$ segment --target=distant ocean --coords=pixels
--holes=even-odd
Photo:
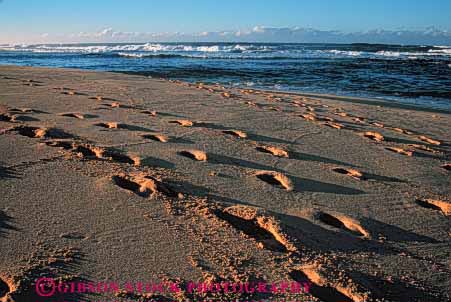
[[[0,45],[0,64],[10,64],[32,66],[65,67],[105,71],[136,73],[148,76],[183,80],[193,82],[220,83],[224,85],[287,91],[296,91],[379,98],[436,108],[451,110],[451,47],[441,46],[404,46],[365,44],[282,44],[234,43],[147,43],[145,44],[104,44]]]

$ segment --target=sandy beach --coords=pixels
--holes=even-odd
[[[338,301],[449,301],[451,293],[451,177],[451,119],[448,111],[379,100],[338,97],[330,95],[297,94],[224,87],[218,85],[196,84],[116,73],[8,66],[0,67],[0,301],[85,301],[113,299],[117,301],[179,301],[213,299],[266,299],[333,302]],[[66,282],[99,282],[116,281],[122,284],[149,281],[180,284],[181,291],[150,292],[145,290],[106,292],[57,292],[45,299],[35,290],[36,280],[43,277]],[[278,283],[291,281],[308,284],[307,292],[204,292],[187,290],[189,282],[224,283]]]

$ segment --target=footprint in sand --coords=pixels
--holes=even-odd
[[[344,125],[339,123],[333,122],[325,122],[327,123],[322,124],[331,128],[338,129],[343,129],[344,127]]]
[[[225,130],[221,132],[223,132],[223,133],[234,136],[240,138],[247,138],[247,134],[245,132],[238,130]]]
[[[181,198],[184,194],[177,193],[171,189],[161,182],[154,178],[143,174],[139,174],[131,176],[123,174],[119,174],[112,177],[113,182],[118,186],[122,188],[132,192],[142,197],[148,197],[154,194],[159,193],[163,194],[169,197],[177,197]]]
[[[284,253],[297,251],[296,247],[291,243],[282,229],[278,221],[274,217],[267,215],[255,208],[240,206],[233,206],[222,210],[220,209],[214,212],[216,217],[227,222],[234,228],[252,238],[257,242],[257,247],[271,251]]]
[[[438,146],[441,145],[441,142],[437,140],[435,140],[425,136],[419,136],[418,138],[421,140],[426,142],[430,144]]]
[[[409,135],[413,134],[413,132],[400,128],[396,127],[390,129],[396,132],[404,134]]]
[[[103,122],[94,124],[96,126],[109,129],[119,129],[119,123],[115,122]]]
[[[362,135],[365,137],[375,141],[380,142],[384,140],[384,136],[378,132],[368,131],[369,132],[364,132]]]
[[[30,108],[12,108],[8,110],[9,112],[18,113],[46,113],[43,111]]]
[[[136,155],[132,155],[124,154],[118,151],[117,150],[99,147],[89,144],[78,143],[66,141],[50,141],[45,144],[51,147],[56,147],[68,150],[84,158],[91,159],[99,159],[108,160],[120,163],[124,163],[136,166],[138,166],[142,163],[140,157]]]
[[[105,149],[87,144],[72,144],[72,151],[75,153],[87,158],[96,158],[100,159],[103,158],[104,152],[105,154]]]
[[[333,113],[335,114],[342,117],[346,117],[349,115],[345,112],[335,112],[337,113]]]
[[[336,228],[345,230],[359,237],[369,238],[371,237],[369,232],[361,226],[359,222],[353,219],[342,214],[337,214],[339,213],[333,215],[328,213],[323,212],[319,212],[314,216],[320,221],[328,225]]]
[[[108,129],[121,129],[133,131],[145,131],[149,130],[142,127],[133,125],[115,122],[101,122],[99,123],[93,124],[96,126]]]
[[[309,268],[307,268],[300,270],[294,270],[289,273],[289,276],[295,281],[303,284],[305,288],[305,292],[321,301],[326,302],[359,302],[366,301],[366,299],[352,298],[347,289],[341,287],[337,287],[329,285],[327,281],[320,274],[314,270]]]
[[[431,148],[425,145],[419,144],[408,144],[408,146],[419,150],[430,152],[435,154],[442,153],[442,152]]]
[[[43,128],[27,126],[19,126],[11,129],[11,131],[15,131],[19,133],[18,134],[32,138],[43,138],[58,139],[73,138],[73,136],[67,133],[60,129],[54,128]]]
[[[70,150],[74,148],[74,143],[71,141],[63,140],[65,141],[57,140],[55,141],[47,141],[44,143],[48,146],[52,147],[61,148],[66,150]]]
[[[315,115],[311,114],[302,114],[299,116],[305,119],[305,120],[312,121],[316,121],[317,119],[317,117]]]
[[[62,113],[58,115],[61,115],[59,116],[70,117],[79,119],[83,119],[88,118],[91,116],[87,114],[77,113]]]
[[[288,158],[289,156],[288,152],[280,148],[273,146],[258,146],[257,145],[256,150],[264,153],[268,153],[278,157],[283,157]]]
[[[334,123],[336,121],[332,118],[327,116],[323,116],[320,118],[319,119],[323,121],[330,122]]]
[[[254,102],[250,101],[247,101],[243,103],[245,104],[252,107],[257,107],[257,104]]]
[[[191,127],[195,124],[191,121],[189,120],[174,120],[176,121],[171,121],[168,123],[174,123],[184,127]]]
[[[292,191],[294,187],[290,179],[282,173],[273,171],[258,171],[255,175],[257,178],[269,184],[279,186],[288,191]]]
[[[4,113],[0,114],[0,121],[11,122],[15,122],[16,120],[16,116],[9,113]]]
[[[153,180],[149,179],[141,178],[131,178],[123,174],[121,175],[117,175],[112,177],[113,182],[118,186],[124,189],[131,191],[136,194],[142,197],[148,197],[152,194],[158,191],[157,190],[156,184]]]
[[[379,128],[383,128],[386,126],[382,123],[378,122],[372,122],[371,125],[373,125]]]
[[[361,124],[365,124],[365,119],[360,117],[354,117],[352,120],[356,123]]]
[[[207,161],[207,155],[205,152],[198,150],[183,150],[185,151],[181,151],[178,153],[182,156],[187,157],[194,160],[201,161]]]
[[[79,95],[79,93],[74,91],[63,91],[62,94],[74,96],[75,95]]]
[[[337,173],[346,175],[358,180],[362,180],[363,178],[363,173],[355,169],[349,169],[337,167],[338,168],[334,168],[331,170]]]
[[[417,199],[416,202],[419,205],[425,208],[432,209],[437,211],[441,211],[445,216],[451,216],[451,203],[439,200],[431,199]]]
[[[136,166],[139,166],[141,163],[141,159],[138,155],[128,154],[124,154],[116,150],[110,149],[105,149],[102,156],[106,159],[109,160],[121,163],[124,163]]]
[[[144,111],[141,111],[141,113],[147,114],[153,117],[157,116],[157,111],[146,110],[142,110]]]
[[[392,152],[397,153],[408,156],[413,156],[414,152],[414,151],[407,150],[397,147],[387,147],[386,149]]]
[[[165,143],[169,141],[169,138],[163,135],[157,134],[146,134],[141,136],[143,137],[143,138],[152,140]]]

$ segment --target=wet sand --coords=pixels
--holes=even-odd
[[[309,294],[197,294],[188,292],[151,294],[141,293],[64,294],[64,299],[154,299],[159,301],[214,298],[295,299],[299,301],[447,301],[451,292],[451,187],[450,168],[451,120],[449,112],[372,100],[316,95],[302,95],[226,88],[216,85],[192,84],[130,75],[73,70],[0,66],[0,301],[36,301],[35,280],[41,276],[88,282],[162,280],[184,284],[191,281],[219,282],[296,281],[310,283]],[[56,295],[44,301],[62,301]]]

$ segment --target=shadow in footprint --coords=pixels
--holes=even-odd
[[[278,213],[274,215],[282,222],[289,237],[295,239],[301,244],[300,248],[308,248],[320,252],[324,252],[328,253],[332,251],[343,252],[370,252],[385,255],[399,254],[399,251],[394,250],[390,246],[384,245],[376,241],[369,240],[337,228],[336,230],[331,230],[317,223],[305,218],[297,216]]]
[[[432,159],[440,159],[444,157],[442,155],[426,154],[428,153],[419,152],[417,149],[414,153],[415,158],[416,157]]]
[[[170,142],[174,143],[185,144],[194,144],[194,141],[181,137],[176,137],[172,138]]]
[[[6,167],[0,165],[0,179],[7,178],[19,178],[19,174],[14,169]]]
[[[289,273],[290,277],[297,282],[302,284],[306,283],[309,285],[309,289],[308,293],[322,301],[327,302],[354,302],[354,300],[345,295],[341,293],[336,289],[332,287],[326,286],[320,286],[316,284],[305,275],[302,271],[298,270],[294,270]]]
[[[118,100],[113,98],[105,97],[101,97],[102,102],[103,100],[106,101],[110,101],[117,102]],[[95,100],[100,100],[96,97],[91,97],[88,99]]]
[[[100,117],[98,115],[90,114],[86,114],[68,113],[64,113],[60,116],[69,117],[83,119],[87,119]]]
[[[221,164],[235,166],[239,166],[245,168],[249,168],[259,170],[268,170],[272,171],[283,172],[282,170],[275,168],[271,166],[264,165],[257,163],[237,158],[222,155],[211,153],[209,153],[209,162],[212,163],[217,164]]]
[[[158,167],[168,169],[173,169],[175,168],[175,164],[165,160],[153,157],[148,156],[143,159],[141,159],[141,165],[143,166],[154,167]]]
[[[61,93],[65,95],[76,96],[87,96],[87,94],[85,93],[70,91],[69,92],[65,91],[67,92],[63,92]]]
[[[206,122],[198,122],[196,123],[195,123],[194,127],[205,128],[215,130],[229,130],[233,128],[222,126],[222,125]]]
[[[401,242],[416,242],[435,243],[439,243],[440,241],[427,236],[417,234],[413,232],[405,230],[396,226],[392,225],[370,218],[361,218],[360,221],[361,225],[367,229],[371,230],[375,233],[383,235],[388,241]]]
[[[23,115],[18,115],[20,116],[15,116],[15,120],[18,121],[27,122],[36,121],[40,121],[39,119],[34,117]]]
[[[250,140],[268,142],[285,144],[289,144],[294,145],[299,144],[297,143],[292,141],[288,141],[283,139],[276,138],[267,136],[254,134],[252,133],[248,133],[248,137]]]
[[[123,109],[136,109],[135,107],[128,105],[120,103],[118,106],[114,106],[110,104],[100,104],[100,106],[103,106],[110,109],[118,109],[116,108]]]
[[[18,231],[18,229],[17,228],[13,226],[12,221],[13,223],[13,218],[7,215],[7,214],[0,210],[0,238],[5,236],[7,231]]]
[[[387,281],[374,276],[355,271],[350,273],[351,278],[355,280],[371,290],[373,300],[380,300],[397,302],[412,301],[433,302],[448,301],[438,290],[435,294],[431,289],[426,290],[422,290],[400,280],[394,280],[390,282]]]
[[[189,182],[185,181],[166,181],[166,183],[176,191],[186,193],[198,197],[207,197],[208,195],[209,200],[218,201],[230,205],[241,205],[254,206],[253,204],[235,199],[217,195],[210,193],[215,192],[208,188],[203,186],[195,185]]]
[[[175,117],[181,118],[185,118],[184,116],[176,114],[164,112],[157,111],[157,117],[158,115],[162,116]]]
[[[210,189],[203,186],[198,186],[186,181],[172,181],[170,180],[165,182],[171,187],[180,192],[183,192],[194,196],[203,197],[207,196],[210,192],[211,191]]]
[[[362,179],[367,180],[374,180],[384,182],[393,182],[406,183],[407,181],[394,177],[390,177],[373,174],[369,173],[363,172],[363,176]]]
[[[107,129],[120,129],[132,131],[151,132],[152,132],[152,130],[147,128],[138,126],[121,123],[113,123],[115,122],[110,123],[106,123],[100,122],[102,123],[97,123],[93,125]]]
[[[304,192],[302,191],[312,192],[329,193],[347,195],[355,195],[364,194],[365,192],[360,190],[339,185],[317,181],[299,177],[293,176],[288,176],[292,181],[294,185],[295,191]]]
[[[332,159],[320,156],[304,153],[292,151],[289,151],[290,158],[303,161],[310,161],[326,163],[331,164],[339,165],[343,165],[353,167],[357,167],[357,166],[337,160]]]
[[[12,108],[8,111],[12,113],[27,114],[33,113],[40,114],[51,114],[48,112],[36,109],[26,108],[20,109],[22,108]]]
[[[236,229],[253,238],[258,242],[262,244],[264,248],[272,251],[277,252],[285,253],[289,250],[281,243],[277,239],[273,234],[259,225],[253,220],[247,220],[237,216],[235,216],[223,211],[216,211],[215,215],[219,218],[227,222]]]
[[[385,135],[384,140],[387,142],[391,142],[401,144],[419,144],[419,141],[410,140],[398,138],[392,137],[386,137]]]
[[[131,131],[137,131],[148,132],[152,132],[152,130],[144,127],[134,125],[126,124],[118,124],[118,128],[121,129],[125,129]]]

